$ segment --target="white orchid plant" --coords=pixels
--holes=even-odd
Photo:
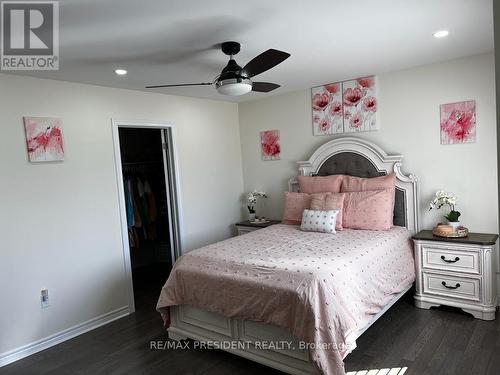
[[[259,198],[268,198],[268,195],[264,192],[255,190],[247,194],[247,207],[250,214],[254,214],[256,211],[255,212],[255,207]]]
[[[440,209],[447,204],[450,210],[449,214],[443,216],[450,222],[458,222],[461,214],[460,212],[455,210],[456,203],[457,199],[453,193],[446,192],[442,190],[436,192],[434,199],[430,203],[429,210],[436,209]]]

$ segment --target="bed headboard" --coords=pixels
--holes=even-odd
[[[396,191],[393,224],[404,227],[417,234],[419,228],[419,205],[417,177],[412,174],[406,174],[401,171],[403,156],[398,154],[389,154],[373,143],[362,139],[351,137],[342,137],[330,141],[318,148],[308,160],[298,162],[300,175],[309,176],[324,176],[336,174],[343,174],[360,177],[374,177],[388,174],[394,172],[396,176]],[[298,184],[296,178],[289,180],[289,191],[298,191]]]

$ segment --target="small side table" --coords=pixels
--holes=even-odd
[[[247,221],[240,222],[235,224],[235,225],[237,229],[237,235],[241,235],[244,234],[260,229],[268,227],[272,225],[281,223],[281,221],[275,220],[270,220],[269,222],[265,223],[253,223],[247,220]]]
[[[486,320],[494,320],[498,300],[497,289],[496,266],[498,261],[497,234],[490,234],[470,233],[466,238],[445,238],[434,236],[430,230],[424,230],[413,236],[416,268],[416,284],[415,305],[420,308],[428,309],[433,306],[446,305],[460,308],[465,311],[472,314],[475,318]]]

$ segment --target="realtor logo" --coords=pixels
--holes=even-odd
[[[58,1],[1,1],[1,33],[0,70],[59,70],[59,6]]]

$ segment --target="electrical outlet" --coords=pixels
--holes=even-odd
[[[42,289],[41,292],[40,296],[41,306],[42,309],[48,308],[50,305],[49,300],[49,296],[48,289]]]

